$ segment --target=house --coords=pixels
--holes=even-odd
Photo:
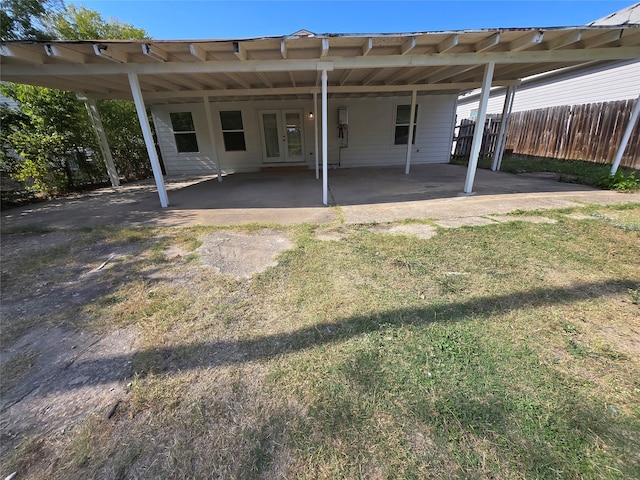
[[[102,97],[134,100],[163,208],[169,203],[147,113],[150,108],[167,174],[233,173],[272,167],[291,167],[313,169],[321,181],[322,203],[327,204],[329,167],[394,166],[409,175],[411,163],[447,163],[454,130],[457,98],[461,92],[481,88],[478,118],[484,120],[491,86],[515,86],[521,79],[561,68],[612,61],[630,61],[640,59],[640,27],[633,25],[429,32],[359,35],[321,34],[304,31],[284,37],[189,41],[107,41],[5,42],[0,45],[2,65],[1,80],[72,90],[87,98],[88,104]],[[481,140],[480,133],[474,137],[471,158],[462,190],[471,195]]]
[[[513,100],[512,112],[518,112],[565,105],[575,105],[633,99],[637,98],[640,93],[640,57],[629,60],[591,63],[553,70],[546,73],[524,78],[517,88]],[[640,26],[640,2],[588,24],[590,26]],[[456,115],[458,123],[463,119],[473,119],[477,116],[480,91],[463,94],[458,100]],[[494,88],[491,93],[487,108],[487,114],[502,114],[507,88]]]

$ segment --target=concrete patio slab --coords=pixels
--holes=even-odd
[[[153,181],[138,182],[118,188],[105,188],[81,195],[2,211],[2,228],[22,228],[33,226],[56,228],[74,228],[84,226],[131,226],[142,225],[163,226],[261,224],[288,224],[309,223],[320,224],[341,221],[348,223],[381,223],[413,218],[436,220],[506,214],[515,210],[532,210],[574,207],[590,203],[607,204],[640,202],[640,193],[627,194],[597,190],[586,186],[563,183],[551,179],[477,170],[474,196],[460,196],[467,168],[455,165],[440,164],[413,166],[410,175],[405,175],[402,168],[362,168],[329,170],[330,201],[336,208],[321,205],[321,182],[315,179],[314,171],[251,173],[227,175],[220,183],[214,177],[167,179],[169,208],[161,209]]]

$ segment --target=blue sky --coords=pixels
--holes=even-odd
[[[97,10],[106,19],[113,18],[147,30],[152,37],[158,39],[187,39],[236,38],[260,36],[278,36],[290,34],[302,28],[318,33],[397,33],[402,32],[512,27],[578,26],[585,24],[632,4],[632,1],[601,1],[597,0],[567,1],[530,1],[522,0],[482,1],[478,0],[456,1],[382,1],[378,0],[336,1],[291,0],[287,1],[148,0],[68,0],[67,2]]]

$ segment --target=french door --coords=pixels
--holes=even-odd
[[[304,163],[303,127],[303,115],[301,110],[289,109],[291,110],[264,110],[259,112],[262,136],[264,163]]]

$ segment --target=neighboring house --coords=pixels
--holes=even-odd
[[[596,62],[590,64],[557,70],[542,74],[524,78],[515,93],[512,111],[517,112],[566,105],[573,105],[634,99],[640,95],[640,59],[628,61]],[[588,24],[589,26],[640,25],[640,2]],[[475,91],[459,97],[456,113],[458,123],[464,119],[475,119],[478,111],[479,92]],[[506,88],[493,88],[487,108],[487,114],[501,114],[503,110]]]

